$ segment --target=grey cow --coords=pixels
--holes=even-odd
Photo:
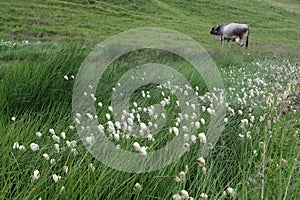
[[[248,40],[250,32],[250,26],[246,24],[232,23],[225,23],[221,25],[215,25],[210,32],[210,34],[219,35],[220,37],[221,43],[223,47],[224,43],[224,40],[227,40],[228,48],[230,48],[230,40],[236,41],[239,46],[240,44],[240,48],[242,48],[244,44],[244,40],[246,39],[246,44],[245,48],[247,49],[248,45]]]

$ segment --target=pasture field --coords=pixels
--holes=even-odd
[[[300,185],[300,89],[299,44],[300,3],[296,0],[213,1],[155,0],[90,1],[84,0],[65,1],[61,0],[29,1],[0,1],[0,107],[0,199],[211,199],[300,199]],[[172,29],[190,36],[208,51],[223,79],[224,88],[209,89],[201,75],[185,60],[174,54],[155,49],[146,49],[125,54],[113,62],[104,73],[94,92],[91,86],[82,94],[83,98],[93,99],[96,109],[96,116],[89,113],[74,113],[72,107],[72,94],[78,71],[85,58],[95,49],[96,44],[115,34],[134,28],[151,26]],[[87,136],[83,142],[78,135],[79,129],[89,129],[81,124],[86,120],[97,120],[102,126],[98,127],[99,134],[106,135],[117,148],[148,156],[177,137],[185,144],[177,147],[185,151],[179,159],[160,169],[145,173],[131,173],[112,168],[97,160],[87,149],[84,144],[93,145],[95,135]],[[139,88],[130,97],[129,108],[119,122],[113,116],[115,107],[110,107],[113,92],[123,85],[119,82],[123,75],[137,66],[149,63],[158,63],[173,67],[189,82],[190,86],[177,86],[167,82],[161,85],[147,84]],[[219,40],[209,34],[212,25],[229,21],[234,21],[251,24],[249,49],[240,50],[234,43],[231,49],[221,48]],[[217,141],[202,159],[200,149],[210,144],[209,131],[210,123],[218,111],[218,105],[223,105],[224,113],[221,120],[224,129]],[[139,134],[147,134],[145,139],[130,134],[130,119],[139,125]],[[185,96],[195,96],[198,101],[179,102],[174,95],[174,90]],[[187,108],[200,110],[186,114],[179,107],[184,103]],[[130,78],[143,80],[147,78],[147,73],[140,73]],[[178,126],[189,119],[192,123],[187,127]],[[154,110],[154,105],[163,107],[163,111]],[[156,118],[163,119],[164,125],[160,126]],[[137,142],[148,149],[137,147]],[[129,163],[134,160],[122,158]]]

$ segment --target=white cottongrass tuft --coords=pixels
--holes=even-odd
[[[25,146],[21,145],[19,146],[19,150],[24,151],[26,150]]]
[[[200,199],[208,199],[208,195],[204,193],[201,193],[200,195]]]
[[[256,116],[251,115],[250,120],[253,124],[254,123],[255,117]]]
[[[141,122],[140,125],[141,129],[146,131],[147,129],[147,125],[145,123]]]
[[[242,119],[241,122],[241,127],[247,126],[248,124],[248,119]]]
[[[190,145],[188,143],[184,143],[183,147],[185,151],[189,151],[190,147]]]
[[[55,183],[59,182],[57,181],[61,179],[61,176],[57,175],[58,174],[53,174],[52,177]]]
[[[113,107],[112,106],[108,106],[108,110],[112,112],[113,112]]]
[[[201,142],[205,144],[206,142],[207,144],[207,141],[205,133],[200,133],[199,132],[198,137],[200,141]]]
[[[13,145],[13,149],[19,149],[19,145],[20,146],[18,142],[15,142]]]
[[[76,124],[80,124],[81,123],[79,119],[80,118],[75,118],[75,120]]]
[[[180,193],[181,197],[188,199],[189,199],[189,195],[187,191],[185,190],[181,190]]]
[[[52,137],[52,139],[58,143],[60,142],[60,139],[57,135],[53,134]]]
[[[173,179],[177,182],[181,182],[182,181],[181,178],[177,177],[179,176],[174,176]]]
[[[69,148],[73,147],[70,145],[72,145],[70,141],[68,140],[66,140],[66,143]]]
[[[46,160],[49,160],[49,155],[46,153],[44,153],[43,156]]]
[[[93,171],[95,171],[95,167],[94,167],[93,163],[89,163],[88,168]]]
[[[113,122],[112,121],[108,121],[107,123],[109,132],[112,133],[116,132],[115,131],[115,128]]]
[[[42,134],[41,132],[36,132],[36,136],[40,138],[41,138]]]
[[[66,74],[64,77],[65,80],[69,80],[68,76]]]
[[[133,188],[133,190],[137,192],[142,190],[142,188],[141,184],[137,182],[137,184],[136,182]]]
[[[175,194],[172,196],[173,200],[181,200],[182,199],[180,195],[179,194]]]
[[[148,140],[150,141],[154,141],[153,135],[152,134],[148,134],[147,137]]]
[[[97,98],[96,99],[95,94],[90,94],[90,95],[94,102],[96,102]]]
[[[199,157],[197,160],[197,164],[202,167],[206,166],[205,165],[205,159],[203,157]]]
[[[207,108],[207,112],[211,115],[214,115],[215,113],[216,112],[212,109],[211,108]]]
[[[207,167],[202,167],[202,170],[201,170],[203,174],[206,174],[207,169],[205,168]]]
[[[185,179],[186,175],[184,171],[182,171],[179,173],[179,177],[183,182]]]
[[[30,146],[30,147],[32,151],[36,151],[39,150],[39,145],[35,143],[31,143]]]
[[[88,113],[86,113],[86,114],[89,119],[89,120],[93,120],[93,118],[94,118],[92,114]]]
[[[233,188],[229,187],[226,189],[226,193],[231,196],[234,196],[235,193]]]
[[[147,147],[143,146],[142,145],[140,152],[143,156],[146,156],[147,154]]]
[[[197,130],[198,129],[200,128],[200,122],[198,121],[197,120],[194,124]]]
[[[195,143],[196,143],[196,141],[197,139],[195,135],[191,135],[190,137],[192,142]]]
[[[97,130],[98,129],[100,133],[104,133],[104,126],[100,124],[100,125],[97,126]]]
[[[147,154],[147,150],[146,152],[147,148],[148,147],[142,146],[142,148],[138,142],[134,142],[133,145],[133,146],[135,149],[136,150],[142,155],[146,156]]]
[[[213,144],[212,143],[208,143],[207,146],[209,150],[210,148],[210,150],[214,148]]]
[[[32,177],[32,181],[38,180],[40,178],[40,174],[39,170],[34,170],[33,176]]]
[[[56,161],[53,157],[50,161],[51,166],[52,165],[56,163]]]
[[[63,170],[67,175],[68,171],[68,166],[63,166]]]
[[[115,127],[119,130],[121,130],[122,126],[121,128],[121,123],[118,121],[115,122]]]
[[[92,145],[94,143],[94,139],[95,140],[93,135],[91,136],[89,136],[85,138],[87,145]]]
[[[62,186],[59,193],[62,194],[65,190],[65,186]]]
[[[70,152],[72,152],[74,156],[78,154],[78,152],[75,148],[71,148]]]
[[[55,150],[59,153],[60,150],[59,145],[60,144],[54,144],[54,146]]]
[[[205,124],[205,119],[203,118],[201,118],[200,121],[204,126]]]
[[[228,118],[224,118],[224,122],[227,123],[228,122]]]
[[[55,133],[54,129],[49,129],[49,132],[54,135]]]
[[[61,132],[61,137],[64,139],[66,139],[66,133],[65,132]]]
[[[176,136],[178,136],[179,132],[179,129],[176,127],[172,127],[173,131]]]

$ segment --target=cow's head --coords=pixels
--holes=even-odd
[[[219,26],[217,25],[216,25],[213,27],[212,28],[210,32],[210,34],[214,34],[217,35]]]

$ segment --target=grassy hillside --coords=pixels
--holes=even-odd
[[[299,51],[299,41],[297,25],[300,24],[300,6],[298,1],[287,0],[267,1],[258,0],[248,1],[235,1],[231,0],[227,1],[203,0],[204,1],[152,0],[148,1],[136,0],[132,1],[128,0],[116,1],[109,0],[103,1],[94,1],[80,0],[70,1],[48,0],[44,1],[40,0],[30,1],[27,0],[23,1],[0,1],[1,22],[0,27],[0,38],[7,39],[51,40],[62,41],[69,41],[74,39],[92,41],[100,41],[114,34],[133,28],[149,26],[168,28],[176,30],[186,34],[198,41],[206,48],[220,47],[217,39],[209,34],[211,27],[215,24],[219,24],[233,21],[250,24],[252,29],[251,33],[250,44],[262,49],[266,52],[277,51],[285,52],[289,46],[290,51]]]
[[[193,0],[120,0],[93,1],[83,0],[62,1],[56,0],[0,1],[0,8],[0,63],[0,199],[137,199],[183,199],[186,192],[195,199],[300,199],[300,183],[299,179],[300,161],[300,99],[299,36],[300,13],[298,0],[235,1]],[[98,42],[122,31],[144,26],[151,26],[174,29],[192,37],[207,49],[217,66],[224,82],[224,89],[219,88],[209,91],[203,77],[188,62],[176,55],[158,50],[145,49],[123,55],[111,64],[101,78],[95,90],[89,85],[81,96],[96,106],[96,116],[86,111],[79,113],[72,113],[72,94],[79,67]],[[112,168],[96,159],[84,145],[100,133],[104,135],[118,148],[138,154],[140,150],[134,147],[135,142],[147,147],[147,157],[177,137],[183,144],[172,150],[186,150],[184,155],[167,166],[148,173],[132,173]],[[171,67],[186,79],[191,86],[179,85],[173,77],[160,86],[156,84],[146,84],[134,91],[130,98],[128,111],[119,121],[122,125],[121,129],[112,114],[117,111],[115,107],[111,108],[112,94],[124,85],[122,79],[131,70],[146,63],[160,63]],[[222,48],[217,38],[208,34],[211,28],[215,24],[230,21],[243,22],[251,25],[251,32],[249,49],[240,51],[234,44],[231,49]],[[208,132],[210,123],[222,102],[225,102],[224,131],[205,157],[199,150],[204,146],[203,133],[207,136],[207,143],[211,142]],[[103,125],[104,131],[97,127],[95,134],[81,140],[79,131],[96,127],[85,126],[84,121],[93,119]],[[147,138],[138,138],[130,132],[128,116],[142,128],[141,121],[147,126],[134,134],[147,134]],[[133,73],[127,80],[143,81],[149,77],[148,71],[144,73]],[[122,157],[121,162],[139,165],[132,157]],[[187,97],[185,101],[178,102],[174,90]],[[153,74],[158,77],[165,72],[153,70]],[[197,162],[200,156],[204,157],[205,165],[202,160]],[[185,127],[181,127],[186,121],[191,122]],[[152,109],[154,105],[164,109]],[[221,95],[226,92],[226,99]],[[179,135],[175,134],[177,127]],[[194,108],[193,112],[186,111]]]

